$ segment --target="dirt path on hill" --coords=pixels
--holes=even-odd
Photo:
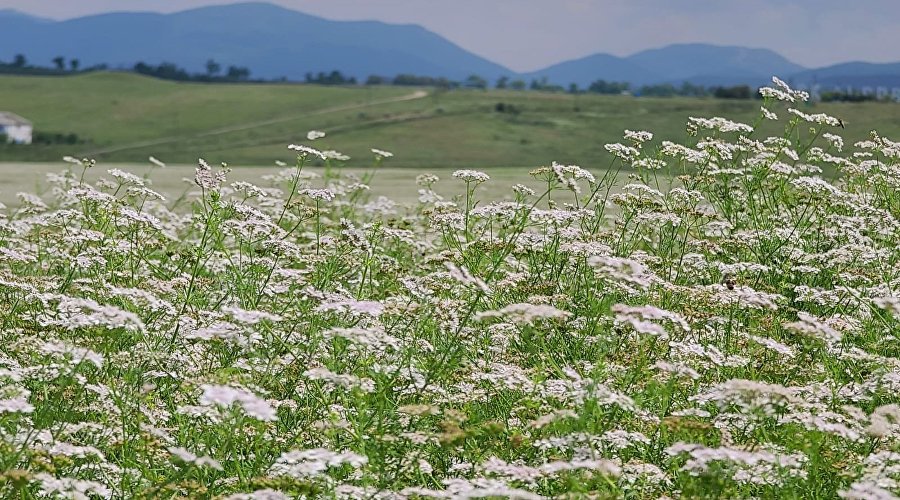
[[[377,100],[362,104],[350,104],[309,111],[299,114],[219,128],[195,134],[168,137],[131,143],[108,148],[79,153],[80,157],[90,157],[133,149],[162,145],[193,139],[206,137],[240,131],[296,120],[308,116],[314,116],[365,108],[379,105],[420,99],[428,96],[428,92],[421,90],[416,91],[402,96]]]

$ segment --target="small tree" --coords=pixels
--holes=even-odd
[[[207,75],[211,77],[216,76],[220,72],[222,68],[220,64],[213,59],[209,59],[206,63],[205,68],[206,66]]]
[[[65,58],[61,56],[58,56],[52,59],[52,60],[56,67],[56,69],[61,71],[65,70]]]
[[[506,89],[508,86],[509,81],[509,77],[505,76],[501,76],[497,81],[495,85],[497,89]]]
[[[71,59],[70,62],[70,67],[72,72],[78,71],[79,65],[80,67],[80,63],[79,59]]]
[[[736,99],[752,99],[753,93],[748,85],[739,85],[738,86],[726,87],[717,87],[713,89],[713,94],[715,98]]]
[[[22,54],[15,54],[13,62],[13,66],[17,68],[22,68],[26,66],[27,62],[27,61],[26,57]]]
[[[539,79],[532,79],[530,86],[530,90],[546,90],[549,85],[548,77],[544,76]]]
[[[325,83],[331,85],[336,85],[345,83],[345,79],[341,72],[337,70],[333,70],[325,79]]]
[[[487,89],[487,81],[483,78],[477,75],[472,74],[468,77],[465,82],[465,86],[467,87],[481,89]]]
[[[592,82],[588,88],[588,92],[603,94],[621,94],[627,92],[630,88],[630,84],[626,82],[608,82],[602,79]]]
[[[249,78],[250,72],[246,67],[229,66],[227,73],[227,78],[233,80],[240,81],[245,80]]]
[[[520,91],[525,89],[527,84],[524,80],[518,79],[519,80],[515,80],[510,83],[510,87],[514,90]]]

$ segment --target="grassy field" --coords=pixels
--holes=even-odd
[[[302,140],[309,129],[325,130],[330,135],[316,145],[323,149],[334,147],[353,157],[368,157],[371,146],[397,152],[390,165],[396,167],[445,167],[534,166],[555,161],[602,167],[611,161],[602,145],[618,141],[624,129],[647,129],[656,132],[656,143],[662,140],[684,141],[688,116],[724,116],[751,124],[758,115],[759,101],[579,95],[528,92],[459,90],[436,93],[429,88],[425,97],[413,98],[417,89],[397,87],[343,88],[297,85],[209,85],[161,81],[129,74],[97,73],[73,77],[0,77],[0,109],[13,111],[35,122],[36,131],[74,133],[91,142],[74,146],[0,147],[0,161],[54,161],[65,155],[90,156],[105,162],[143,162],[151,154],[171,163],[191,163],[198,157],[240,165],[272,165],[274,161],[292,159],[284,145]],[[835,104],[803,105],[802,110],[809,113],[825,112],[845,119],[844,138],[851,142],[865,138],[872,128],[889,137],[900,137],[900,104]],[[760,134],[778,133],[780,128],[761,128]],[[497,112],[498,102],[513,111]]]

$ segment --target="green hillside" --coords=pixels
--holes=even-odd
[[[554,160],[592,166],[604,165],[608,160],[603,144],[618,141],[624,129],[652,130],[658,139],[683,139],[688,116],[723,116],[752,123],[761,102],[682,98],[645,98],[504,91],[458,90],[443,92],[400,87],[346,88],[305,85],[215,85],[162,81],[125,73],[97,73],[70,77],[0,77],[0,109],[17,113],[34,122],[35,132],[75,134],[85,143],[0,147],[0,161],[54,161],[65,155],[90,156],[106,162],[143,162],[151,154],[171,163],[190,163],[200,156],[212,161],[226,161],[234,165],[270,165],[276,160],[290,160],[287,143],[302,141],[310,128],[327,131],[329,136],[315,145],[357,157],[368,157],[371,146],[396,152],[391,166],[442,167],[530,166]],[[805,112],[823,112],[842,117],[848,126],[842,133],[849,143],[866,137],[872,127],[889,137],[900,137],[900,105],[877,103],[809,105]],[[762,133],[782,131],[783,122]]]

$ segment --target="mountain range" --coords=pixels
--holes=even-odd
[[[550,84],[587,86],[598,79],[629,82],[635,85],[688,82],[704,85],[766,84],[774,74],[795,84],[837,86],[900,86],[900,63],[884,64],[853,62],[812,69],[803,67],[770,50],[703,44],[681,44],[647,50],[625,57],[601,53],[574,60],[562,62],[535,72],[518,73],[470,52],[418,25],[399,25],[373,21],[332,21],[266,3],[242,3],[198,8],[170,14],[144,13],[111,13],[58,21],[35,17],[12,10],[0,10],[0,60],[8,60],[17,54],[25,54],[30,62],[46,65],[57,56],[79,59],[83,67],[99,64],[129,68],[139,60],[151,64],[170,62],[194,71],[203,71],[206,61],[212,58],[222,64],[248,67],[255,77],[300,80],[308,73],[338,71],[364,80],[369,75],[393,76],[402,73],[462,80],[474,73],[491,81],[503,76],[528,80],[545,78]]]

